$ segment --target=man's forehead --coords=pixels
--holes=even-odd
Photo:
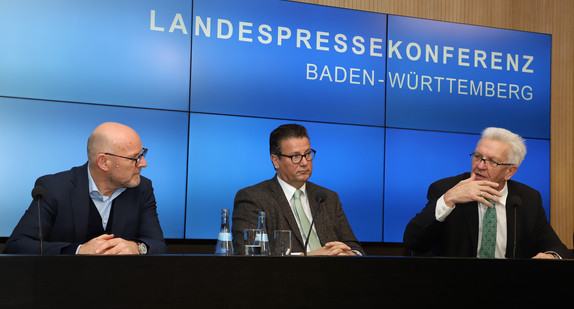
[[[281,145],[283,149],[289,148],[289,149],[293,148],[310,147],[310,142],[308,138],[304,137],[291,137],[284,139],[281,141]]]
[[[481,154],[485,155],[494,156],[504,157],[508,156],[510,149],[510,144],[505,142],[492,139],[488,138],[482,138],[478,143],[475,150]]]

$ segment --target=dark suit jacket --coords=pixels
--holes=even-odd
[[[478,241],[478,203],[474,202],[457,205],[444,222],[438,222],[435,218],[435,209],[437,200],[447,191],[461,181],[470,177],[470,173],[465,173],[457,176],[443,179],[431,184],[428,191],[428,202],[425,208],[408,223],[404,235],[404,244],[410,250],[420,253],[432,251],[433,255],[455,257],[476,257]],[[538,191],[521,183],[511,180],[507,181],[508,189],[508,194],[506,206],[507,228],[507,239],[506,258],[531,258],[540,252],[553,251],[558,253],[564,258],[572,258],[572,254],[560,240],[548,222],[542,203],[541,195]],[[512,196],[519,196],[522,202],[516,209],[516,249],[514,254],[514,223],[515,209],[511,202]]]
[[[267,228],[271,250],[274,246],[273,234],[275,230],[292,230],[292,252],[303,252],[304,242],[299,229],[297,221],[294,215],[276,176],[271,179],[238,191],[235,198],[232,219],[232,225],[233,241],[236,254],[242,254],[244,249],[243,244],[243,230],[250,228],[258,228],[258,211],[265,211]],[[322,246],[331,241],[341,241],[353,249],[365,254],[354,234],[343,211],[342,206],[337,193],[307,181],[306,188],[309,199],[310,207],[315,219],[315,227]],[[326,198],[319,206],[313,198],[315,193],[319,189],[326,193]]]
[[[43,237],[44,254],[60,254],[61,250],[71,245],[84,244],[87,240],[88,216],[91,205],[91,199],[89,195],[87,164],[60,173],[40,177],[36,182],[36,186],[43,186],[46,190],[46,195],[41,204],[41,213]],[[159,222],[157,214],[156,204],[151,181],[141,175],[141,180],[139,186],[127,189],[114,200],[112,208],[113,214],[112,232],[116,237],[143,242],[148,246],[148,254],[159,254],[167,252],[167,248]],[[39,254],[39,247],[37,202],[33,201],[15,228],[5,247],[5,253],[28,254]]]

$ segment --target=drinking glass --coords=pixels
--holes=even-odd
[[[275,230],[274,233],[274,243],[273,254],[277,256],[286,256],[291,254],[291,234],[292,234],[291,230]]]
[[[245,250],[244,254],[250,256],[256,256],[261,255],[261,237],[262,231],[259,229],[244,229],[244,246]]]

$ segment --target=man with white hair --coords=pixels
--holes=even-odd
[[[537,190],[510,179],[516,172],[526,154],[526,147],[521,137],[505,129],[491,127],[484,130],[474,152],[470,154],[471,158],[471,172],[440,180],[431,184],[428,191],[426,207],[409,222],[404,233],[404,244],[411,251],[421,253],[432,251],[433,255],[457,257],[502,258],[572,258],[572,254],[560,240],[548,222],[542,203],[541,195]]]

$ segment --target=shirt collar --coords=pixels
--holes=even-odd
[[[289,184],[283,180],[278,176],[277,177],[278,181],[288,201],[293,197],[293,195],[297,189]],[[303,192],[302,196],[306,195],[306,183],[305,183],[298,189]]]

